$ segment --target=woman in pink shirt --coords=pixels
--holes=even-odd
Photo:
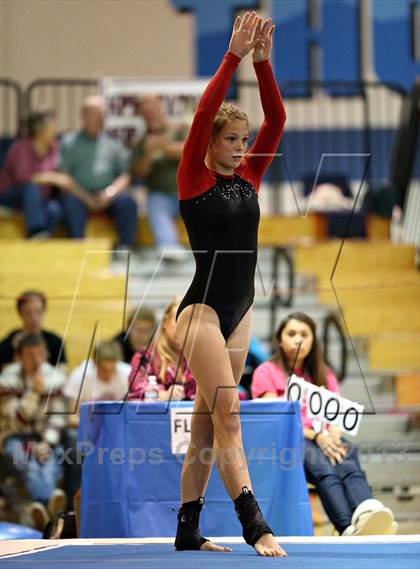
[[[149,376],[156,376],[158,388],[158,401],[194,400],[196,391],[196,383],[182,353],[181,348],[177,343],[175,337],[175,315],[180,302],[180,298],[174,298],[167,306],[163,315],[161,326],[155,342],[149,347],[134,355],[131,364],[132,368],[129,380],[129,399],[144,399],[146,388],[149,384]]]
[[[341,436],[341,432],[333,425],[324,425],[323,429],[319,429],[307,415],[306,404],[303,404],[301,410],[305,444],[304,455],[304,467],[308,482],[315,485],[327,515],[339,533],[346,536],[359,535],[396,534],[397,525],[390,510],[373,497],[365,475],[360,466],[356,448]],[[275,340],[278,345],[277,351],[270,360],[260,365],[254,372],[251,388],[253,398],[280,398],[285,396],[288,377],[293,373],[309,382],[337,393],[339,389],[337,380],[333,372],[325,365],[319,340],[316,335],[316,323],[304,313],[294,312],[282,321],[275,335]]]
[[[60,202],[52,197],[51,185],[61,189],[67,189],[71,183],[69,177],[56,171],[58,163],[58,150],[56,136],[55,113],[52,111],[32,112],[28,117],[26,123],[27,136],[17,139],[8,150],[4,163],[0,171],[0,205],[14,209],[23,210],[24,214],[27,236],[31,238],[40,237],[46,237],[53,231],[54,227],[61,217],[62,211]]]

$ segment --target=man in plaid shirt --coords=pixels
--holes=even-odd
[[[60,455],[59,445],[62,431],[67,421],[65,400],[62,391],[66,378],[63,372],[47,362],[47,349],[42,335],[28,334],[21,339],[17,347],[18,361],[5,367],[0,376],[0,442],[2,450],[13,459],[14,466],[21,473],[28,492],[34,500],[47,504],[56,487],[56,483],[62,476],[62,467],[58,460]]]

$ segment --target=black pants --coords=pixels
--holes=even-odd
[[[67,460],[63,461],[64,473],[63,471],[64,490],[67,496],[68,506],[68,510],[73,511],[73,499],[75,494],[81,485],[81,466],[77,450],[77,433],[76,429],[65,429],[63,433],[62,442],[65,451],[68,451]]]

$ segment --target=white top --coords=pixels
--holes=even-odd
[[[43,381],[43,393],[33,391],[31,379],[23,376],[21,363],[17,362],[5,367],[0,375],[0,411],[1,423],[0,442],[5,440],[9,435],[36,432],[42,435],[43,439],[54,446],[59,442],[61,430],[65,427],[66,419],[66,407],[63,393],[66,377],[62,370],[58,367],[54,367],[48,363],[43,363],[40,368]]]
[[[69,379],[65,385],[63,391],[67,397],[82,402],[104,400],[120,400],[124,399],[128,391],[128,379],[131,369],[130,365],[119,360],[116,365],[116,371],[109,382],[101,381],[97,376],[97,369],[95,363],[89,359],[85,375],[86,359],[71,374]]]

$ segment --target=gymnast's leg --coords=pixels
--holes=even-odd
[[[252,308],[250,308],[240,322],[228,339],[227,345],[231,366],[236,385],[239,385],[243,372],[247,355],[249,349],[251,333],[251,324]],[[262,517],[258,506],[253,495],[242,494],[235,502],[235,506],[240,520],[244,528],[244,536],[247,531],[246,526],[248,521],[250,526],[248,529],[252,534],[253,517]],[[285,554],[284,550],[276,543],[271,533],[264,533],[256,542],[254,546],[256,550],[259,554],[268,556]]]
[[[191,436],[189,445],[184,462],[181,477],[181,500],[183,503],[195,500],[199,497],[204,495],[212,469],[213,459],[213,425],[210,412],[208,408],[205,400],[198,387],[196,394],[191,423]]]
[[[184,463],[181,478],[181,502],[188,502],[204,495],[212,469],[213,445],[214,434],[211,414],[204,398],[198,387],[197,389],[192,418],[190,443]],[[247,355],[250,338],[250,328],[251,308],[240,322],[240,324],[228,340],[226,347],[228,351],[235,385],[239,385],[242,375]]]
[[[178,343],[183,346],[184,354],[197,382],[197,391],[191,427],[191,441],[184,462],[181,478],[181,500],[182,504],[178,516],[178,525],[175,545],[176,549],[228,550],[210,542],[201,537],[198,528],[198,519],[202,505],[202,497],[205,491],[211,471],[214,456],[213,449],[213,423],[211,410],[200,386],[202,382],[198,381],[189,359],[193,335],[197,338],[197,333],[202,326],[205,333],[216,332],[220,335],[218,348],[223,354],[227,358],[224,340],[220,333],[218,317],[213,310],[202,305],[192,305],[184,309],[178,318],[176,331]],[[210,353],[214,352],[211,348]]]
[[[218,551],[231,551],[230,547],[222,547],[202,537],[199,531],[199,517],[204,501],[204,496],[213,465],[213,425],[211,415],[204,398],[198,387],[196,394],[191,424],[191,433],[190,442],[184,462],[181,477],[181,507],[178,514],[178,525],[175,546],[178,550],[189,549],[196,549]]]
[[[214,455],[216,464],[225,487],[235,504],[235,508],[244,510],[243,487],[249,489],[249,498],[252,498],[251,486],[246,459],[243,452],[239,408],[239,400],[229,352],[227,348],[235,342],[240,343],[243,333],[245,338],[249,332],[250,321],[246,319],[242,321],[226,344],[221,332],[218,316],[213,309],[205,305],[196,304],[185,308],[179,316],[177,324],[177,334],[189,366],[197,382],[199,389],[211,413],[214,436]],[[260,555],[275,556],[284,554],[283,550],[276,544],[272,535],[264,535],[253,541],[252,536],[248,542],[255,547]],[[240,360],[234,357],[238,377]],[[259,521],[260,526],[269,529],[263,521]]]

